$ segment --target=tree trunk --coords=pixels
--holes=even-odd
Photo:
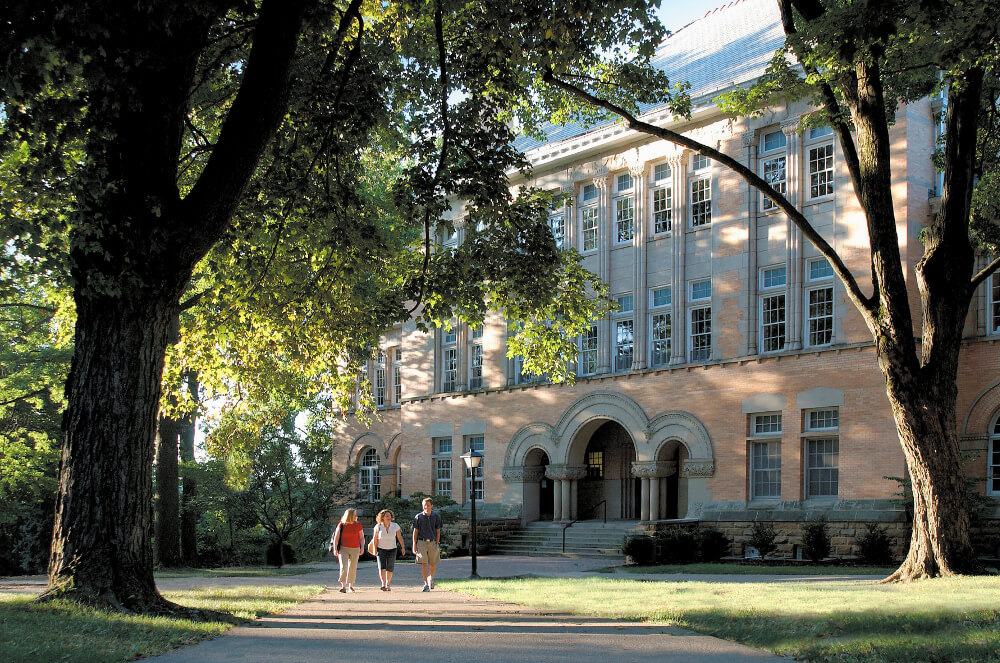
[[[168,299],[148,297],[148,290],[137,288],[121,293],[118,298],[91,298],[81,294],[78,286],[75,349],[67,386],[68,406],[63,419],[63,448],[60,466],[60,486],[49,568],[49,588],[43,598],[64,597],[94,605],[145,613],[171,612],[173,606],[159,595],[153,577],[153,556],[151,543],[153,443],[157,419],[163,362],[173,306]]]
[[[170,417],[160,416],[157,432],[157,461],[156,490],[157,494],[156,529],[157,559],[160,565],[169,567],[178,566],[180,562],[179,539],[179,509],[178,438],[181,422]]]
[[[183,477],[181,511],[180,533],[181,545],[181,556],[184,563],[191,565],[197,562],[198,555],[197,542],[197,524],[200,514],[197,509],[197,481],[189,472]],[[193,411],[181,420],[180,437],[180,459],[186,463],[194,463],[194,444],[196,415]],[[197,403],[198,381],[196,374],[192,372],[187,375],[189,395]]]

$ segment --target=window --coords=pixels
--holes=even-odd
[[[586,459],[587,473],[587,479],[599,479],[603,478],[603,451],[588,451]]]
[[[829,262],[824,258],[810,260],[808,263],[808,273],[807,277],[809,281],[822,280],[833,276],[833,269]]]
[[[483,325],[478,325],[471,328],[472,334],[472,339],[474,340],[483,338],[484,333],[484,329]]]
[[[594,375],[597,371],[598,337],[597,325],[591,325],[581,339],[580,358],[580,364],[579,371],[580,375]]]
[[[434,494],[449,497],[450,499],[452,492],[452,437],[434,439]]]
[[[633,188],[633,179],[630,173],[622,173],[617,176],[616,181],[616,188],[618,192],[630,190]]]
[[[711,159],[703,155],[695,153],[692,158],[692,170],[696,171],[709,168],[711,165]]]
[[[1000,333],[1000,272],[994,274],[990,277],[989,298],[989,333],[994,334]]]
[[[780,470],[781,466],[780,455],[780,439],[782,432],[782,416],[780,412],[770,412],[750,415],[749,430],[749,451],[750,499],[776,499],[780,497]]]
[[[441,378],[442,392],[452,392],[456,390],[457,370],[457,349],[453,347],[442,348],[442,365]]]
[[[634,236],[634,218],[635,214],[634,201],[633,197],[629,196],[615,199],[616,229],[617,230],[616,241],[620,243],[631,241]]]
[[[762,352],[776,352],[784,349],[786,336],[786,296],[784,292],[768,292],[784,287],[786,283],[786,266],[779,266],[769,267],[761,269],[761,287],[763,291],[761,295],[761,318],[760,335]]]
[[[466,486],[466,492],[467,500],[469,496],[478,501],[484,501],[484,471],[486,462],[486,458],[482,458],[479,465],[475,470],[475,477],[471,474],[474,472],[467,467],[465,468]],[[467,451],[477,451],[481,453],[485,451],[484,436],[467,436],[466,441]]]
[[[652,199],[653,207],[653,211],[654,233],[665,233],[670,232],[671,228],[672,214],[672,192],[671,187],[662,187],[653,190],[653,195]]]
[[[839,429],[839,411],[836,407],[805,411],[803,418],[805,436],[803,447],[805,458],[805,498],[820,498],[837,497],[839,481],[839,438],[836,434]]]
[[[650,316],[650,366],[662,366],[669,363],[671,351],[671,314],[669,310],[656,310],[657,308],[666,309],[671,305],[671,290],[668,286],[663,288],[656,288],[651,291],[651,306],[652,312]]]
[[[786,157],[784,150],[786,143],[786,137],[781,130],[764,134],[761,141],[762,173],[763,179],[777,191],[782,194],[786,194]],[[777,205],[769,198],[764,197],[762,201],[762,209],[766,211],[777,209]]]
[[[824,125],[817,127],[811,127],[809,130],[809,138],[812,139],[820,138],[826,136],[833,135],[833,129],[828,125]]]
[[[994,495],[1000,495],[1000,414],[995,419],[991,428],[991,435],[989,443],[987,465],[987,493]]]
[[[808,346],[820,346],[832,344],[833,335],[833,287],[825,287],[824,288],[812,289],[807,292],[807,312]]]
[[[379,459],[375,448],[367,448],[363,454],[361,459],[359,475],[359,493],[362,500],[371,503],[378,501],[380,497]]]
[[[618,304],[620,309],[620,313],[629,313],[633,312],[633,297],[631,294],[627,294],[616,297],[616,301]]]
[[[698,307],[690,309],[690,361],[708,361],[711,356],[711,307]]]
[[[402,390],[401,383],[401,368],[398,363],[393,366],[393,387],[394,403],[398,405],[401,403]]]
[[[560,213],[549,215],[549,224],[556,246],[561,249],[564,247],[565,237],[565,216],[560,212]]]
[[[376,366],[375,373],[375,395],[376,407],[380,408],[384,408],[388,402],[386,401],[387,393],[386,371],[384,366]]]
[[[598,191],[595,184],[591,183],[584,186],[582,192],[582,198],[584,202],[595,200],[598,198]]]
[[[671,169],[669,163],[659,163],[654,166],[653,175],[653,182],[660,182],[669,179],[671,176]]]
[[[817,198],[833,194],[833,144],[827,144],[809,149],[809,157],[808,162],[810,181],[810,198]]]
[[[615,371],[626,371],[631,370],[633,354],[633,320],[620,320],[616,322],[615,365]]]
[[[457,337],[457,330],[454,323],[451,328],[444,330],[442,344],[444,345],[448,345],[456,343]]]
[[[483,348],[482,344],[476,343],[471,346],[470,353],[469,386],[470,391],[483,388],[482,367],[482,357]]]
[[[583,251],[589,251],[598,249],[598,211],[596,207],[582,208],[581,217]]]
[[[698,178],[691,181],[691,227],[699,227],[707,225],[711,223],[711,182],[709,178]]]
[[[693,301],[710,299],[712,294],[711,285],[711,281],[706,279],[700,281],[692,282],[690,288],[690,299]]]

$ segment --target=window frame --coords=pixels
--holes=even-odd
[[[595,204],[585,206],[580,208],[580,236],[581,254],[589,254],[598,251],[600,247],[600,215],[598,206]],[[592,246],[588,247],[588,237],[592,242]],[[592,221],[592,228],[587,226]]]
[[[468,435],[463,437],[463,448],[467,451],[476,450],[483,454],[483,457],[474,471],[463,464],[465,481],[465,493],[463,497],[467,503],[471,496],[475,499],[477,503],[484,503],[485,499],[485,478],[484,471],[487,460],[486,456],[485,435]],[[474,450],[473,445],[474,440],[479,440],[479,444],[480,448]],[[477,492],[480,495],[477,497],[473,492]],[[473,472],[475,472],[475,479],[473,482]],[[476,483],[480,484],[477,491]]]
[[[995,497],[1000,497],[1000,411],[998,411],[991,422],[990,428],[987,430],[988,436],[986,464],[987,475],[986,494]]]
[[[814,202],[827,200],[833,197],[835,193],[836,167],[836,152],[834,141],[830,138],[824,136],[805,146],[805,164],[807,180],[806,202]],[[814,159],[813,152],[819,150],[830,151],[823,158],[823,162],[826,167],[814,171],[814,165],[819,163],[819,159]],[[819,187],[828,188],[828,192],[813,194],[814,189]],[[819,177],[824,173],[828,174],[827,178]]]
[[[636,213],[635,196],[630,193],[617,196],[613,199],[613,206],[615,218],[615,238],[613,244],[617,246],[624,245],[634,242],[635,234],[635,219]],[[628,215],[622,215],[627,206]],[[623,239],[623,231],[628,231],[624,233]]]
[[[781,352],[785,350],[787,345],[787,267],[783,264],[764,266],[759,270],[758,345],[759,351],[763,354]],[[768,313],[772,313],[776,310],[780,312],[780,319],[768,321]],[[781,270],[780,283],[777,278],[769,282],[769,274],[776,273]],[[780,303],[780,307],[772,310],[768,305]],[[769,343],[775,339],[781,339],[775,347]]]
[[[987,335],[995,336],[1000,334],[1000,270],[993,273],[987,281]]]
[[[596,375],[598,370],[599,334],[599,330],[597,324],[592,324],[588,328],[584,335],[580,337],[579,344],[580,350],[577,374],[582,377]],[[593,370],[587,372],[586,367],[592,362]]]
[[[627,372],[631,370],[635,356],[635,323],[632,317],[620,318],[614,320],[615,327],[614,346],[614,367],[613,372],[618,373]],[[628,328],[627,339],[623,341],[623,336],[622,331]],[[623,352],[623,348],[627,348],[627,352]]]
[[[788,163],[787,146],[787,139],[783,131],[780,129],[761,133],[759,143],[758,157],[760,161],[760,176],[781,194],[787,196],[787,167]],[[768,196],[761,194],[760,199],[760,208],[763,213],[774,213],[781,210]],[[780,169],[781,179],[768,180],[768,165],[780,161],[781,163]],[[782,138],[780,145],[769,149],[765,148],[767,136],[779,134]]]
[[[469,353],[469,367],[468,386],[469,390],[479,390],[484,388],[483,375],[483,344],[480,342],[470,344]]]
[[[372,447],[368,447],[362,452],[358,462],[359,469],[358,478],[358,491],[363,501],[367,503],[375,503],[381,498],[380,461],[377,450]],[[369,462],[370,458],[374,458],[374,465]]]
[[[649,332],[649,367],[665,366],[669,364],[672,354],[672,287],[668,286],[652,287],[649,292],[649,313],[648,318]],[[657,327],[656,318],[666,317],[666,337],[659,337],[654,333]],[[666,301],[656,305],[656,293],[666,291]]]
[[[839,406],[827,406],[802,410],[802,463],[803,499],[808,500],[835,500],[839,498],[839,466],[840,412]],[[813,415],[832,412],[834,423],[825,425],[815,425]],[[836,465],[813,465],[812,458],[821,454],[824,458],[836,456]],[[835,449],[821,453],[814,453],[810,447],[820,442],[831,443]],[[835,489],[833,492],[813,492],[815,485],[832,483]],[[832,479],[821,479],[813,476],[823,473],[832,475]]]
[[[433,485],[432,489],[434,495],[439,495],[451,498],[453,491],[453,472],[454,468],[453,453],[453,439],[450,435],[446,437],[432,438]],[[442,479],[442,470],[447,470],[447,479]],[[442,486],[447,483],[447,492],[442,492]],[[442,449],[445,439],[447,443],[447,451]]]
[[[698,229],[710,226],[712,222],[712,179],[710,174],[706,175],[698,174],[691,177],[689,181],[689,200],[688,207],[689,225],[691,229]],[[695,190],[696,185],[705,185],[699,192]]]

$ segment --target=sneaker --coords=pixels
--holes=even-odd
[[[430,588],[426,583],[423,587],[422,591],[425,592],[429,592],[430,590]]]
[[[433,590],[435,587],[434,583],[432,582],[431,581],[428,585],[431,590]]]
[[[353,587],[349,587],[347,590],[348,593],[355,593],[355,589]]]
[[[385,591],[391,591],[391,587],[387,586],[385,587]]]
[[[341,587],[339,590],[340,593],[346,593],[347,591],[348,590],[344,587]]]
[[[380,589],[382,591],[386,591],[389,589],[385,586],[381,586]]]

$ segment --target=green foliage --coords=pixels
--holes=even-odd
[[[803,525],[803,531],[802,542],[804,553],[806,558],[812,561],[817,562],[822,560],[829,556],[832,546],[828,531],[828,526],[824,516],[819,517],[808,521]]]
[[[656,541],[655,537],[644,535],[631,535],[624,538],[622,549],[622,553],[634,563],[640,565],[648,565],[654,563],[656,556]]]
[[[714,527],[706,525],[701,525],[695,530],[695,534],[698,546],[699,561],[706,562],[714,562],[731,554],[732,540],[722,532]]]
[[[893,562],[893,557],[891,548],[892,542],[886,530],[876,523],[867,523],[864,532],[857,536],[854,543],[856,553],[861,561],[866,564],[880,566],[885,566]]]
[[[761,559],[766,559],[767,556],[775,551],[777,547],[776,543],[777,533],[772,524],[762,521],[755,521],[752,526],[750,535],[747,540],[747,544],[756,549]]]
[[[672,527],[665,530],[657,531],[655,535],[656,547],[655,564],[685,564],[693,562],[699,557],[698,542],[695,534],[691,529],[679,527]]]

